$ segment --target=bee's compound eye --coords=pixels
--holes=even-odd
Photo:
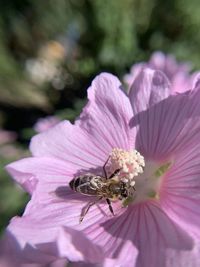
[[[123,198],[127,198],[128,196],[128,194],[126,190],[124,190],[121,194],[121,195]]]
[[[123,193],[122,196],[124,198],[128,197],[127,193]]]

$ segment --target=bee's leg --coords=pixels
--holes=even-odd
[[[83,208],[82,212],[81,213],[80,220],[79,218],[79,223],[81,223],[91,207],[97,203],[98,201],[102,199],[102,197],[98,198],[96,201],[90,202],[89,202],[87,206]]]
[[[109,179],[113,178],[115,175],[119,173],[121,169],[116,169],[109,177]]]
[[[110,212],[113,214],[114,217],[114,212],[112,207],[111,202],[107,197],[106,200],[109,207]]]
[[[106,166],[110,158],[110,155],[103,166],[103,169],[106,180],[108,177],[107,178]]]

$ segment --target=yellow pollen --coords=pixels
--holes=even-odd
[[[119,175],[118,175],[123,181],[131,184],[131,186],[134,186],[135,182],[134,177],[139,175],[137,174],[139,174],[143,173],[143,169],[145,165],[144,157],[137,151],[135,150],[131,150],[129,151],[118,148],[114,148],[110,154],[110,161],[109,172],[112,173],[118,169],[120,169]]]

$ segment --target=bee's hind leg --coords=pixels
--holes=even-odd
[[[79,221],[79,223],[81,223],[91,207],[97,203],[98,201],[102,199],[102,198],[103,197],[99,198],[95,201],[91,202],[89,202],[87,206],[82,209],[81,215]]]
[[[106,199],[107,203],[109,207],[110,212],[114,215],[113,216],[115,215],[112,207],[111,202],[107,197]]]

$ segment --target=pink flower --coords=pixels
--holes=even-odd
[[[40,118],[36,123],[34,126],[34,130],[38,133],[40,133],[45,131],[49,129],[54,126],[60,122],[60,119],[55,116],[48,116],[44,118]]]
[[[124,77],[124,81],[126,85],[130,88],[132,84],[136,77],[144,67],[148,67],[153,69],[162,71],[168,78],[170,80],[171,84],[170,90],[172,94],[177,93],[184,92],[186,91],[194,88],[197,81],[199,77],[199,73],[197,72],[196,72],[191,75],[189,74],[191,68],[190,68],[189,64],[185,63],[178,63],[175,58],[171,55],[165,55],[164,53],[160,52],[154,52],[151,57],[148,63],[143,62],[133,65],[130,71],[130,73],[125,75]]]
[[[3,145],[7,143],[10,143],[16,140],[17,136],[15,132],[8,131],[6,130],[0,129],[0,145]]]
[[[7,170],[22,187],[32,194],[31,200],[28,204],[22,217],[14,217],[7,229],[7,236],[10,240],[8,251],[17,258],[23,258],[24,262],[46,263],[62,258],[74,262],[74,266],[135,267],[181,267],[189,266],[196,267],[200,266],[200,251],[199,246],[200,230],[199,226],[200,216],[200,144],[199,140],[200,126],[200,108],[199,104],[200,90],[198,83],[194,90],[176,95],[170,95],[171,89],[169,81],[161,72],[150,69],[144,69],[136,78],[128,97],[121,89],[121,84],[117,78],[109,74],[102,74],[96,77],[88,91],[89,102],[74,125],[67,121],[62,122],[49,130],[36,136],[32,140],[30,148],[33,156],[13,163],[7,166]],[[136,187],[132,198],[127,201],[113,201],[112,206],[116,216],[112,215],[105,199],[92,206],[84,218],[83,222],[79,223],[81,213],[89,201],[95,198],[73,191],[69,186],[69,182],[78,175],[89,173],[104,175],[102,167],[110,154],[110,162],[106,171],[111,171],[113,166],[120,166],[117,178],[128,186],[131,181],[131,188]]]

